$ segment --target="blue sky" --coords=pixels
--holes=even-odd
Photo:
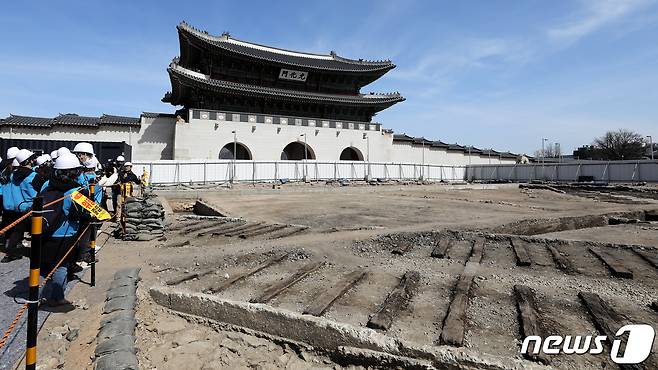
[[[627,128],[658,138],[658,1],[650,0],[500,1],[244,1],[240,2],[122,1],[44,1],[4,2],[0,12],[0,117],[15,114],[47,116],[70,112],[97,116],[103,113],[137,116],[143,111],[171,112],[175,108],[159,101],[170,87],[165,67],[179,52],[175,26],[182,20],[216,35],[228,30],[235,38],[296,50],[324,53],[334,50],[340,55],[356,58],[392,59],[398,67],[362,91],[400,91],[408,100],[380,113],[374,120],[400,133],[487,148],[532,153],[541,146],[541,136],[560,143],[566,153],[610,129]]]

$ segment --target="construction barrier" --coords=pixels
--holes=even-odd
[[[501,181],[520,182],[541,181],[574,182],[586,177],[601,182],[624,182],[628,183],[641,182],[658,182],[658,161],[643,160],[641,161],[575,161],[563,163],[543,163],[504,165],[475,165],[467,166],[465,178],[469,181],[479,181],[488,182]]]
[[[432,181],[464,181],[466,172],[466,166],[460,165],[455,166],[413,163],[390,163],[355,161],[347,161],[325,162],[313,160],[293,161],[216,160],[202,161],[182,161],[161,160],[157,161],[133,161],[133,168],[136,173],[147,171],[151,185],[199,184],[233,182],[270,182],[285,179],[292,181],[301,181],[305,178],[312,181],[329,180],[363,180],[367,178],[391,180],[418,180],[422,179]]]

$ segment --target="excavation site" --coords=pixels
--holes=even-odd
[[[341,186],[330,183],[294,184],[283,186],[238,184],[231,188],[163,188],[146,197],[126,200],[126,221],[115,225],[124,236],[122,241],[107,236],[99,257],[96,293],[90,295],[88,287],[77,286],[70,294],[80,307],[76,323],[62,316],[49,318],[44,329],[64,335],[77,328],[77,337],[64,346],[51,335],[42,341],[42,356],[67,367],[105,366],[98,358],[130,365],[132,359],[124,354],[132,352],[142,369],[288,368],[544,369],[596,369],[621,367],[611,359],[611,346],[619,328],[631,324],[658,325],[658,213],[657,188],[645,185],[638,189],[615,186],[583,189],[525,184],[478,184],[460,185],[392,182],[375,186],[364,183]],[[581,354],[533,352],[534,341],[524,354],[521,350],[525,337],[607,336],[602,353],[585,352]],[[153,231],[134,220],[148,202],[162,204],[163,230]],[[635,368],[654,369],[658,365],[655,342],[649,358]],[[125,303],[125,290],[136,294]],[[134,343],[120,339],[134,336]],[[130,313],[120,307],[127,303]]]

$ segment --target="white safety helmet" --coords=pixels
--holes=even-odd
[[[52,157],[48,154],[47,153],[42,155],[47,158],[48,161],[52,161]]]
[[[81,166],[77,156],[70,153],[65,153],[67,154],[60,155],[56,160],[54,165],[54,169],[62,170],[79,168]]]
[[[58,156],[60,156],[66,153],[70,153],[70,150],[69,149],[65,147],[62,147],[58,149]]]
[[[130,162],[125,162],[124,165],[124,167],[132,166],[132,163]]]
[[[34,156],[34,153],[31,151],[27,149],[20,149],[15,158],[19,164],[23,163],[24,162],[33,156]]]
[[[93,155],[95,154],[94,151],[93,147],[90,143],[86,142],[81,142],[77,144],[76,144],[72,152],[75,153],[85,153]]]
[[[124,162],[125,160],[124,156],[120,155],[116,158],[117,163],[118,162]]]
[[[85,162],[84,162],[83,166],[87,169],[96,169],[99,163],[96,157],[95,156],[93,157]]]
[[[39,155],[36,159],[36,162],[37,166],[40,166],[49,161],[49,155],[45,154],[40,156]]]
[[[55,160],[58,156],[58,152],[57,150],[53,150],[50,154],[51,159]]]
[[[18,153],[21,150],[17,147],[10,147],[7,151],[6,155],[7,154],[6,158],[10,160],[15,158]]]

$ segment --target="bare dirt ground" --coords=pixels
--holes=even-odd
[[[658,299],[658,270],[629,249],[611,249],[633,273],[633,279],[617,279],[583,242],[528,242],[531,266],[518,266],[513,248],[505,237],[471,233],[522,220],[605,214],[658,208],[658,201],[650,199],[622,202],[535,189],[519,189],[517,185],[395,185],[338,187],[321,184],[293,185],[273,190],[270,185],[239,185],[232,189],[175,191],[169,190],[159,193],[179,212],[169,215],[172,230],[166,234],[167,239],[148,242],[126,242],[110,239],[99,256],[97,287],[78,284],[69,298],[77,303],[77,310],[52,315],[40,333],[39,360],[45,368],[90,369],[105,293],[114,271],[126,266],[142,266],[138,294],[136,344],[142,369],[291,368],[387,367],[385,363],[347,363],[319,349],[213,323],[181,316],[152,302],[147,289],[193,272],[213,271],[174,286],[186,291],[206,292],[282,253],[289,253],[284,259],[213,294],[222,298],[242,302],[257,299],[268,287],[287,278],[314,261],[324,264],[267,301],[267,305],[299,314],[352,271],[366,271],[368,276],[339,297],[322,315],[325,319],[364,328],[406,271],[420,272],[420,286],[388,328],[377,332],[420,346],[449,347],[440,340],[456,284],[477,238],[485,238],[484,252],[468,298],[463,348],[503,359],[521,359],[519,350],[522,333],[513,288],[517,283],[531,287],[537,293],[540,317],[547,334],[580,335],[596,334],[598,330],[577,296],[580,291],[594,292],[632,322],[646,322],[658,328],[658,314],[647,306]],[[541,235],[537,237],[647,246],[650,253],[656,253],[658,229],[655,222],[568,230]],[[232,217],[244,219],[246,227],[244,234],[225,232],[202,234],[208,227],[224,227],[218,220],[183,220],[198,197]],[[557,356],[549,364],[557,368],[591,369],[615,367],[607,355]],[[286,237],[285,231],[250,235],[249,230],[258,230],[258,221],[270,225],[301,225],[310,227]],[[557,267],[546,246],[551,243],[574,264],[574,273]],[[445,258],[429,257],[442,238],[452,243]],[[460,230],[467,233],[443,237],[444,230]],[[391,252],[409,244],[412,248],[397,255]],[[68,340],[66,334],[77,329],[77,337]]]

